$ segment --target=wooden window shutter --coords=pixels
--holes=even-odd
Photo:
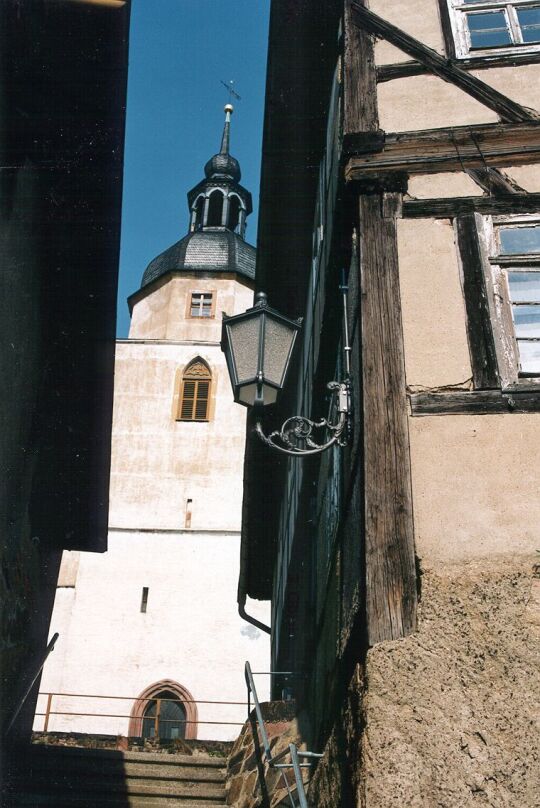
[[[210,383],[209,381],[197,381],[197,389],[195,399],[195,405],[194,420],[207,420]]]
[[[208,420],[211,385],[211,375],[207,366],[200,360],[196,360],[188,366],[183,376],[182,391],[179,412],[179,420],[204,421]]]

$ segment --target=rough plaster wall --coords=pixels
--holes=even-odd
[[[530,609],[532,580],[532,559],[511,563],[510,559],[444,568],[423,576],[418,633],[399,641],[381,644],[369,651],[366,666],[367,692],[364,702],[366,727],[362,744],[366,808],[384,808],[399,805],[422,808],[465,808],[484,805],[494,808],[532,808],[537,805],[540,791],[538,704],[540,693],[540,663],[538,626]]]
[[[432,75],[419,75],[388,81],[378,85],[379,116],[381,128],[389,132],[412,131],[423,129],[442,128],[472,124],[493,123],[498,121],[497,114],[454,85]],[[537,90],[540,73],[540,65],[527,65],[510,69],[493,69],[476,71],[478,77],[515,101],[527,107],[537,109],[539,105]]]
[[[379,117],[381,128],[388,132],[411,131],[471,124],[494,123],[498,121],[498,115],[454,85],[444,81],[437,76],[427,75],[419,75],[385,82],[378,85]],[[483,80],[489,83],[487,74],[492,71],[484,71]],[[520,101],[516,96],[513,100]]]
[[[476,183],[464,172],[449,172],[447,173],[425,175],[410,175],[408,182],[408,194],[413,198],[439,198],[470,196],[483,196],[482,188]]]
[[[514,166],[504,169],[504,173],[508,175],[523,188],[530,193],[536,192],[536,193],[540,192],[540,165],[536,164],[523,166]]]
[[[404,31],[438,52],[444,55],[444,47],[437,0],[416,0],[412,2],[401,2],[397,0],[370,0],[369,5],[370,10],[399,27]],[[378,40],[375,45],[375,59],[377,65],[397,63],[410,60],[409,56],[383,40]]]
[[[395,808],[400,805],[409,808],[536,808],[540,791],[538,704],[540,696],[540,582],[533,574],[534,558],[450,565],[423,574],[418,632],[402,640],[380,644],[368,651],[364,679],[358,666],[351,680],[341,716],[334,727],[309,795],[316,808]]]
[[[424,567],[434,567],[442,563],[482,558],[505,557],[510,561],[515,555],[533,553],[540,548],[540,508],[538,464],[530,461],[538,455],[540,416],[536,414],[469,416],[458,415],[409,419],[416,551],[422,559]]]
[[[191,275],[185,274],[168,278],[163,285],[153,284],[149,287],[149,291],[134,305],[129,335],[129,339],[145,339],[205,341],[219,341],[221,336],[222,312],[231,315],[241,313],[253,304],[253,291],[250,285],[237,280],[235,276],[219,273],[205,276],[201,273]],[[212,292],[214,296],[214,316],[207,318],[192,318],[188,315],[192,292]]]
[[[379,114],[381,127],[387,131],[403,131],[492,122],[498,121],[497,115],[463,91],[435,76],[421,75],[382,83],[378,85]],[[406,3],[395,0],[371,0],[368,8],[441,54],[445,53],[439,9],[437,0],[417,0]],[[487,70],[476,71],[472,74],[525,107],[537,109],[539,104],[537,88],[540,77],[540,65],[531,64],[512,68],[494,68]],[[384,40],[378,40],[375,46],[375,60],[378,65],[407,61],[411,58]],[[425,103],[426,98],[430,98],[430,104]]]
[[[415,388],[425,388],[466,383],[472,375],[466,331],[465,309],[455,245],[453,224],[449,219],[423,219],[419,220],[400,220],[398,224],[398,245],[400,285],[403,319],[407,386]]]

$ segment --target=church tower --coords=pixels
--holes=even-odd
[[[188,192],[189,233],[148,263],[140,288],[128,299],[132,316],[129,338],[117,342],[108,546],[106,554],[66,553],[63,561],[51,627],[61,635],[45,668],[40,691],[53,694],[49,717],[36,716],[35,730],[78,732],[142,737],[234,739],[245,716],[245,707],[214,702],[245,702],[243,666],[247,658],[260,670],[269,670],[269,636],[240,619],[236,602],[239,562],[245,414],[233,401],[224,357],[220,349],[221,313],[238,314],[253,304],[256,249],[245,241],[246,218],[252,211],[251,194],[240,184],[241,168],[229,150],[232,106],[227,105],[220,150],[205,164],[204,179]],[[258,620],[268,624],[267,605],[253,603],[250,610]],[[47,695],[38,701],[38,713],[47,713]]]

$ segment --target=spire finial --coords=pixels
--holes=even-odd
[[[230,126],[231,116],[234,110],[232,104],[229,103],[224,106],[225,116],[225,121],[222,138],[220,152],[222,154],[229,154],[230,136]]]

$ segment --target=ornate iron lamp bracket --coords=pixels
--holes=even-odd
[[[337,402],[336,410],[337,420],[333,423],[326,418],[315,422],[304,416],[295,415],[287,419],[279,430],[275,430],[267,436],[264,434],[260,421],[256,422],[255,430],[260,439],[268,446],[285,454],[296,456],[301,456],[317,454],[326,450],[335,444],[342,446],[347,445],[347,433],[348,417],[350,409],[350,381],[341,382],[331,381],[326,386],[336,398]],[[313,439],[313,430],[325,430],[325,442],[319,443]]]

